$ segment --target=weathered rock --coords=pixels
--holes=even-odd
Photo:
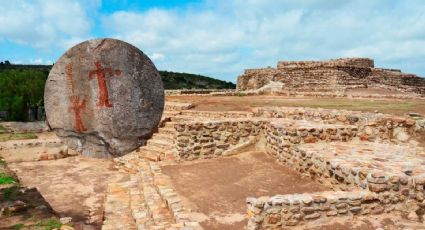
[[[47,119],[50,126],[56,133],[69,147],[78,151],[87,156],[106,158],[123,155],[135,149],[145,143],[160,120],[164,105],[164,91],[160,75],[151,60],[137,48],[127,43],[113,39],[95,39],[78,44],[66,52],[54,65],[49,75],[45,89],[45,104]]]

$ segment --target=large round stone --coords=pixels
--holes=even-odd
[[[96,39],[83,42],[69,49],[55,64],[50,72],[45,88],[44,100],[47,118],[49,125],[64,142],[71,148],[81,152],[84,156],[107,158],[123,155],[144,144],[158,124],[162,115],[164,104],[164,91],[160,75],[151,60],[137,48],[125,42],[113,39]]]

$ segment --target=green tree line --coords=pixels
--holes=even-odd
[[[52,66],[44,65],[14,65],[7,61],[5,62],[0,62],[0,111],[6,111],[8,115],[6,119],[14,121],[29,121],[29,108],[37,108],[43,105],[44,86],[50,70]],[[180,73],[165,71],[159,71],[162,78],[165,89],[233,89],[237,86],[231,82],[227,82],[205,76],[185,73]]]
[[[43,99],[44,87],[48,74],[48,70],[42,69],[2,69],[0,72],[0,111],[7,111],[8,115],[8,120],[19,121],[24,121],[28,120],[28,112],[30,107],[37,107],[43,105]]]

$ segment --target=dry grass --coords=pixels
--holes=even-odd
[[[0,134],[0,142],[2,142],[12,140],[17,140],[32,139],[36,139],[38,138],[36,134],[32,133],[24,133],[20,134],[8,133],[3,133],[5,134]]]

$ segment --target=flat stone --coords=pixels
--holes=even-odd
[[[137,48],[127,43],[113,39],[95,39],[78,44],[67,51],[55,64],[50,72],[46,85],[44,98],[47,118],[49,125],[63,141],[69,147],[80,152],[85,156],[101,158],[109,158],[123,155],[135,149],[144,144],[158,124],[162,115],[164,104],[164,91],[160,75],[151,60]]]

